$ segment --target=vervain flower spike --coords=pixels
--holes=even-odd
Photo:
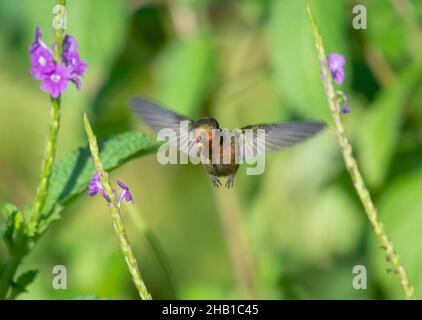
[[[406,271],[404,267],[401,263],[398,255],[394,250],[392,242],[388,237],[382,223],[379,219],[378,213],[369,193],[359,169],[358,165],[353,155],[352,148],[346,135],[340,114],[340,104],[338,98],[338,92],[335,91],[330,74],[332,71],[329,67],[326,58],[322,38],[319,32],[311,11],[310,7],[307,5],[307,12],[311,25],[315,40],[315,44],[321,68],[321,72],[328,104],[333,120],[335,129],[343,155],[344,161],[347,169],[352,179],[354,187],[364,208],[368,219],[380,243],[380,247],[384,249],[387,260],[391,265],[394,271],[397,275],[405,295],[406,299],[416,299],[414,289],[409,279]]]
[[[104,168],[100,158],[98,144],[86,114],[84,114],[84,124],[89,143],[89,146],[94,164],[97,172],[92,178],[88,187],[89,196],[93,196],[99,193],[107,200],[111,214],[114,228],[123,254],[130,273],[131,273],[133,281],[142,300],[151,300],[152,298],[143,280],[136,260],[133,252],[131,248],[121,216],[120,211],[120,202],[124,199],[127,201],[133,201],[129,189],[126,185],[119,181],[116,182],[122,189],[120,196],[117,200],[116,191],[111,186],[109,182],[108,175]]]
[[[51,170],[55,157],[58,133],[60,125],[61,94],[66,91],[69,81],[73,82],[79,91],[81,84],[81,80],[87,68],[87,64],[79,58],[78,48],[76,39],[68,35],[65,35],[63,29],[56,29],[54,38],[53,47],[49,48],[43,40],[41,30],[38,26],[35,31],[35,38],[29,47],[29,51],[31,64],[30,71],[31,75],[36,79],[42,81],[40,88],[51,96],[51,104],[50,121],[48,137],[44,158],[41,170],[41,176],[34,203],[32,207],[29,222],[30,233],[35,235],[40,214],[46,200],[48,187],[51,174]],[[66,0],[57,0],[58,5],[65,6]]]

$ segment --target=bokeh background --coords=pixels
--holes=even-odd
[[[87,111],[99,138],[126,131],[145,129],[127,109],[131,96],[140,95],[169,106],[173,110],[193,117],[216,116],[224,127],[237,127],[254,123],[308,119],[330,120],[309,23],[306,16],[305,3],[311,4],[328,52],[340,52],[346,56],[346,82],[341,88],[350,98],[351,113],[344,116],[346,130],[383,222],[415,287],[417,295],[422,296],[422,200],[422,1],[413,0],[324,1],[282,0],[170,0],[166,1],[118,0],[68,0],[67,32],[78,39],[81,57],[90,64],[80,93],[71,85],[63,98],[62,123],[59,137],[58,158],[86,143],[82,122],[82,112]],[[124,217],[130,239],[146,283],[154,298],[205,299],[263,298],[268,299],[382,299],[403,297],[397,278],[386,271],[389,266],[377,244],[343,163],[334,131],[331,126],[313,140],[266,157],[266,170],[263,176],[246,176],[244,167],[237,175],[234,190],[213,190],[207,174],[199,165],[159,165],[154,154],[133,160],[113,172],[112,177],[124,181],[133,191],[135,206],[126,205]],[[32,202],[37,184],[48,124],[49,100],[29,73],[28,45],[33,41],[35,26],[41,26],[46,43],[52,42],[53,0],[1,0],[0,5],[0,203],[10,201],[21,207]],[[67,299],[96,297],[110,299],[133,299],[137,296],[113,232],[110,215],[103,200],[83,194],[62,212],[62,219],[54,223],[19,269],[37,268],[41,272],[21,299]],[[68,268],[68,290],[52,289],[53,267],[60,264]],[[367,30],[352,29],[353,7],[358,3],[367,7]],[[355,290],[352,286],[354,265],[364,265],[367,269],[367,290]],[[7,257],[5,248],[0,245],[0,260]]]

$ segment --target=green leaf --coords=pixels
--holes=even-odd
[[[11,291],[9,295],[8,299],[14,299],[19,295],[22,293],[27,292],[26,287],[34,281],[36,277],[39,272],[38,270],[30,270],[21,274],[16,281],[17,282],[12,282],[11,287]]]
[[[416,294],[419,298],[422,293],[422,275],[419,268],[422,264],[422,234],[422,203],[421,199],[422,181],[422,171],[398,178],[393,181],[377,203],[381,220],[383,221],[386,232],[393,243],[395,251],[400,254],[400,260],[407,272],[410,280],[414,287]],[[377,247],[378,243],[376,238],[373,235],[370,240],[372,251],[371,257],[375,275],[388,298],[403,299],[403,292],[401,289],[399,281],[396,275],[392,273],[387,273],[386,269],[392,267],[385,261],[385,252]]]
[[[412,92],[420,79],[422,75],[422,63],[414,63],[409,66],[389,88],[383,91],[377,98],[362,125],[359,140],[359,155],[363,173],[369,185],[374,188],[380,187],[386,178],[399,135],[399,128],[401,124],[403,110]]]
[[[298,0],[294,1],[286,0],[272,1],[271,15],[267,30],[268,32],[270,55],[274,69],[274,79],[282,95],[291,111],[306,117],[324,119],[329,119],[329,113],[320,75],[320,70],[310,25],[305,8],[309,1],[314,12],[324,40],[327,54],[333,51],[340,52],[347,56],[345,41],[344,14],[344,2],[335,0],[319,1]]]
[[[60,210],[66,203],[87,189],[88,184],[95,170],[91,160],[91,156],[88,146],[84,148],[80,148],[59,161],[53,166],[51,180],[49,187],[47,200],[42,212],[43,219],[49,223],[51,218],[55,218]],[[148,154],[154,152],[160,144],[156,141],[142,133],[136,132],[128,132],[113,136],[99,143],[100,156],[106,170],[110,171],[120,166],[133,158]]]
[[[367,3],[367,13],[368,28],[366,34],[368,38],[368,45],[377,47],[375,48],[380,51],[381,55],[387,58],[389,63],[391,63],[397,66],[401,63],[406,54],[408,32],[406,24],[406,18],[397,13],[392,2],[388,1],[372,1]]]
[[[14,204],[10,203],[5,203],[0,207],[0,211],[2,215],[3,215],[6,220],[8,219],[15,214],[15,212],[19,211],[19,210]]]
[[[159,58],[155,69],[155,73],[158,80],[157,96],[160,97],[160,102],[173,108],[178,112],[190,116],[197,116],[204,98],[212,80],[215,69],[215,55],[214,48],[211,36],[205,33],[200,33],[191,38],[173,42],[167,47]]]
[[[0,211],[4,217],[6,221],[0,228],[0,239],[4,240],[10,252],[16,240],[18,232],[20,232],[24,226],[23,221],[24,220],[22,212],[13,204],[7,203],[1,206]]]

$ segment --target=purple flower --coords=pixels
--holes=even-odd
[[[122,191],[119,197],[118,202],[118,204],[119,208],[122,200],[123,199],[124,199],[128,202],[131,201],[133,205],[133,198],[130,192],[128,187],[123,183],[117,180],[116,179],[117,184],[122,188]]]
[[[350,109],[348,104],[345,104],[343,108],[342,109],[342,113],[346,114],[349,113],[350,113]]]
[[[35,31],[35,41],[30,45],[29,49],[30,53],[34,52],[36,50],[41,47],[46,49],[50,50],[47,45],[43,42],[41,38],[42,36],[41,30],[38,26]]]
[[[106,199],[108,203],[111,203],[111,199],[105,193],[104,189],[100,181],[100,178],[99,173],[95,173],[92,177],[89,183],[88,188],[88,193],[90,197],[94,196],[98,193],[102,195],[102,197]],[[129,201],[133,203],[133,198],[129,190],[128,186],[127,186],[123,183],[117,180],[116,179],[117,184],[122,188],[122,190],[119,197],[117,203],[117,205],[119,208],[123,199],[129,202]],[[116,197],[116,190],[112,190],[114,196]]]
[[[29,49],[31,56],[31,66],[30,71],[34,78],[39,79],[37,80],[42,80],[44,75],[52,72],[55,68],[52,51],[48,48],[41,38],[41,30],[37,27],[35,35],[35,41],[30,45]]]
[[[94,174],[91,179],[88,186],[88,193],[90,197],[94,196],[98,193],[100,192],[104,192],[104,190],[101,184],[99,176],[99,174],[98,172]]]
[[[327,58],[328,67],[331,72],[332,76],[336,82],[338,84],[342,84],[345,76],[344,67],[346,61],[344,57],[341,54],[337,53],[331,53]]]
[[[94,174],[91,179],[88,186],[88,193],[90,197],[94,196],[99,193],[101,194],[103,198],[104,198],[109,202],[110,202],[110,198],[106,195],[103,187],[100,181],[100,177],[98,172]]]
[[[41,85],[41,89],[46,92],[50,94],[53,98],[56,98],[62,93],[66,90],[69,79],[69,74],[70,72],[68,68],[61,64],[56,64],[58,65],[54,65],[54,69],[51,73],[43,74],[42,78],[43,82]]]
[[[75,84],[78,90],[80,90],[81,84],[80,76],[81,78],[83,76],[87,68],[87,63],[79,58],[77,40],[71,36],[66,35],[63,41],[63,51],[61,59],[63,63],[54,60],[52,50],[41,40],[41,29],[37,26],[35,33],[35,41],[30,45],[29,50],[31,57],[31,65],[30,72],[35,79],[44,81],[41,85],[42,90],[48,92],[54,98],[56,98],[65,91],[69,80]]]
[[[74,82],[78,90],[80,90],[81,83],[79,77],[83,76],[87,68],[87,63],[80,59],[78,51],[78,45],[76,39],[71,36],[66,35],[64,39],[63,46],[63,61],[65,65],[69,67],[71,71],[69,79]]]
[[[78,47],[77,40],[73,37],[69,35],[66,35],[63,41],[63,52],[66,53],[71,53],[78,52]]]
[[[42,80],[44,75],[52,72],[55,68],[53,57],[50,50],[42,47],[38,47],[31,55],[31,66],[30,71],[34,78],[38,80]]]

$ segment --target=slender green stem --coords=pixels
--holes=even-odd
[[[32,209],[29,220],[29,231],[32,236],[37,232],[37,226],[40,213],[45,203],[50,179],[52,166],[55,161],[57,140],[60,124],[60,116],[61,96],[57,98],[51,98],[50,117],[49,131],[47,143],[42,164],[40,180]],[[63,47],[63,41],[65,34],[65,29],[56,29],[54,35],[53,53],[56,63],[60,63]],[[58,0],[56,4],[65,7],[66,3],[66,0]]]
[[[57,98],[51,98],[49,129],[41,170],[40,179],[35,198],[28,221],[28,234],[21,234],[18,242],[13,252],[0,281],[0,299],[6,297],[10,284],[13,279],[18,268],[24,258],[29,253],[29,248],[33,246],[37,239],[37,229],[41,211],[45,203],[53,165],[56,155],[57,141],[60,124],[60,118],[61,96]],[[53,53],[56,63],[60,63],[63,47],[63,41],[65,34],[63,29],[56,29],[54,35]],[[66,0],[58,0],[57,5],[66,6]]]
[[[336,93],[332,82],[332,78],[327,65],[327,61],[323,45],[322,37],[321,37],[309,6],[307,6],[307,11],[312,27],[313,33],[315,37],[315,43],[321,67],[321,72],[329,107],[334,123],[336,132],[343,155],[346,167],[352,179],[354,186],[366,212],[368,218],[380,243],[381,247],[385,250],[387,259],[392,265],[393,269],[398,276],[407,300],[408,299],[416,299],[414,289],[409,280],[406,271],[400,261],[398,256],[394,251],[392,242],[388,238],[382,223],[378,217],[377,210],[371,198],[352,152],[352,148],[347,138],[342,121],[339,103],[336,100]]]
[[[7,294],[9,291],[11,280],[12,280],[17,269],[20,264],[23,257],[23,255],[19,254],[11,257],[10,260],[6,266],[4,272],[1,279],[0,280],[0,300],[4,300],[6,298]]]
[[[54,57],[56,61],[57,62],[61,60],[61,56],[63,48],[63,40],[65,35],[64,31],[66,31],[64,29],[56,28],[55,31],[55,42],[57,45],[58,46],[54,47]],[[58,0],[56,4],[64,7],[66,6],[66,0]],[[66,12],[63,13],[64,17],[65,19],[66,17]]]
[[[118,238],[121,250],[124,256],[129,270],[132,276],[134,283],[142,300],[150,300],[152,299],[143,281],[135,258],[127,237],[125,229],[121,218],[119,206],[117,204],[117,200],[109,181],[107,172],[105,171],[99,156],[99,151],[96,138],[93,132],[86,114],[84,114],[84,124],[88,139],[91,153],[96,170],[99,174],[101,183],[108,198],[110,199],[109,204],[115,231]]]
[[[44,158],[42,165],[40,180],[36,195],[34,204],[31,213],[29,223],[29,228],[30,234],[34,235],[36,232],[39,216],[46,200],[48,187],[50,179],[52,166],[54,162],[56,154],[57,139],[60,125],[60,109],[61,101],[60,103],[60,97],[56,99],[52,99],[50,113],[50,121],[48,138]]]

